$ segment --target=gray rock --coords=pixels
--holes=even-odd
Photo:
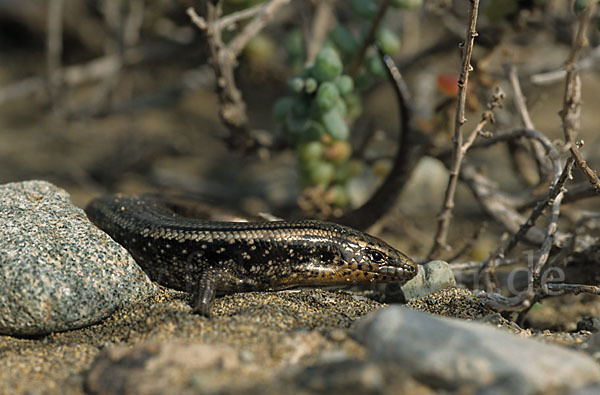
[[[180,342],[175,341],[166,343],[152,342],[139,344],[132,347],[116,347],[105,350],[97,357],[86,376],[86,389],[88,393],[103,394],[133,393],[140,394],[199,393],[216,393],[223,387],[225,379],[240,365],[238,353],[228,346]]]
[[[359,340],[367,346],[371,361],[394,363],[405,372],[435,388],[450,390],[469,389],[470,392],[502,394],[530,394],[551,391],[555,393],[570,389],[583,387],[588,384],[600,382],[600,369],[593,359],[583,354],[554,345],[545,344],[535,340],[523,338],[480,323],[438,317],[396,306],[392,306],[370,314],[357,325],[356,333]]]
[[[401,287],[404,296],[407,301],[419,299],[443,289],[456,286],[456,281],[452,271],[447,263],[443,261],[432,261],[418,267],[418,271],[415,277]]]
[[[0,333],[11,335],[37,335],[77,328],[95,323],[108,316],[121,304],[134,302],[156,294],[158,289],[123,248],[89,222],[83,211],[72,204],[67,192],[40,180],[0,185]]]

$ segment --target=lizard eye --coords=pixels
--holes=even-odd
[[[371,262],[375,263],[380,264],[385,262],[385,258],[383,254],[381,252],[374,250],[370,249],[366,249],[367,256],[368,256]]]

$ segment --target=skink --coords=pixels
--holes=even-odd
[[[173,211],[166,200],[157,195],[127,196],[114,195],[93,199],[86,208],[87,215],[94,223],[127,249],[152,280],[162,285],[194,294],[192,310],[209,317],[216,294],[266,290],[278,290],[300,286],[311,287],[379,282],[405,282],[415,276],[417,268],[411,258],[377,238],[345,226],[321,221],[225,222],[205,221],[182,216]]]

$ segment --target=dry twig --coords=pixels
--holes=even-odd
[[[539,85],[546,85],[561,81],[565,78],[566,74],[564,67],[559,70],[555,70],[547,72],[535,74],[530,77],[530,81],[534,84]],[[587,69],[595,65],[600,59],[600,46],[596,46],[590,53],[587,57],[577,62],[576,67],[577,71],[582,71]]]
[[[581,12],[578,21],[578,29],[569,55],[565,64],[566,76],[565,91],[563,101],[563,108],[560,113],[563,123],[563,129],[565,141],[569,150],[574,158],[577,166],[595,189],[600,195],[600,180],[598,176],[587,164],[580,153],[579,149],[583,142],[576,142],[575,138],[579,130],[580,124],[581,98],[581,82],[576,63],[580,52],[583,47],[587,42],[585,35],[586,30],[589,24],[593,13],[596,7],[596,2],[588,2],[585,11]]]
[[[222,34],[221,5],[220,1],[206,1],[205,18],[198,15],[192,6],[187,9],[187,13],[191,20],[199,29],[205,33],[211,60],[210,61],[216,77],[220,103],[220,116],[230,133],[228,140],[230,146],[243,150],[247,150],[255,146],[256,142],[251,136],[246,127],[247,122],[246,105],[239,90],[236,85],[234,71],[237,66],[237,58],[250,39],[259,32],[283,5],[287,4],[291,0],[271,0],[262,5],[261,9],[245,15],[256,15],[227,45],[222,41]],[[238,16],[234,17],[229,16],[228,21],[242,19]]]
[[[521,85],[520,85],[516,67],[512,65],[504,65],[514,94],[514,104],[521,117],[524,127],[528,129],[536,129],[530,116],[526,103],[525,97],[522,92]],[[551,172],[551,166],[543,151],[543,147],[536,141],[534,140],[530,142],[531,151],[533,152],[538,168],[539,181],[547,180]],[[516,167],[521,173],[523,179],[527,180],[527,176],[521,167],[517,166]]]
[[[465,112],[465,107],[467,87],[469,74],[472,69],[470,62],[474,44],[474,40],[477,35],[476,28],[479,4],[479,0],[472,0],[469,15],[469,25],[467,31],[467,37],[464,48],[461,72],[458,83],[458,98],[453,141],[453,156],[448,185],[446,191],[443,205],[438,217],[438,226],[433,245],[428,257],[430,260],[438,256],[442,250],[446,248],[446,241],[453,209],[454,205],[454,198],[463,155],[462,144],[463,146],[463,134],[462,130],[463,126],[466,121]]]
[[[567,292],[575,293],[586,292],[600,294],[600,287],[575,284],[562,284],[546,283],[541,277],[542,270],[548,260],[552,246],[554,245],[558,219],[560,212],[560,207],[564,194],[563,186],[566,180],[570,175],[573,165],[577,165],[597,192],[600,192],[600,181],[595,173],[589,167],[580,155],[579,147],[583,144],[575,141],[575,137],[579,129],[581,105],[581,82],[577,70],[576,61],[580,51],[586,42],[585,35],[586,28],[590,21],[592,13],[596,6],[595,2],[588,2],[586,10],[580,13],[577,33],[565,66],[567,73],[563,103],[563,108],[560,113],[563,123],[563,129],[566,145],[571,154],[561,173],[557,172],[554,165],[554,181],[547,198],[539,203],[532,212],[529,219],[507,244],[502,251],[493,253],[487,261],[491,264],[497,256],[503,256],[515,245],[520,237],[525,233],[527,227],[531,227],[546,205],[551,205],[551,211],[542,245],[533,257],[528,276],[528,287],[525,293],[509,298],[496,294],[482,294],[481,298],[487,303],[500,310],[520,310],[519,320],[522,320],[529,309],[537,300],[546,296]],[[574,243],[574,233],[569,240]],[[556,163],[557,159],[550,157],[552,162]]]
[[[528,274],[528,284],[527,291],[519,295],[513,297],[507,298],[495,293],[481,293],[479,296],[485,303],[496,310],[519,311],[526,309],[534,303],[539,296],[540,289],[543,285],[540,279],[541,269],[547,261],[551,248],[554,244],[554,240],[557,229],[557,223],[560,211],[560,207],[564,191],[564,184],[569,177],[573,166],[574,160],[570,157],[561,172],[555,173],[555,177],[551,188],[548,195],[551,202],[551,214],[546,229],[544,239],[542,245],[535,255]],[[517,240],[515,236],[500,250],[493,252],[485,262],[481,270],[488,292],[496,288],[489,278],[493,275],[494,263],[498,258],[504,258],[507,252],[517,243],[512,240]],[[520,229],[529,228],[531,222],[531,218]],[[521,230],[516,234],[525,234]],[[550,199],[551,195],[555,197]]]

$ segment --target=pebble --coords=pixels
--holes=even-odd
[[[122,304],[142,300],[156,294],[158,289],[124,249],[90,222],[83,211],[73,205],[67,192],[49,183],[42,181],[28,181],[0,185],[0,285],[0,334],[15,335],[40,335],[83,327],[96,323],[108,316]]]
[[[562,391],[569,389],[582,388],[591,383],[600,383],[600,368],[591,357],[562,347],[523,338],[485,324],[435,316],[397,306],[391,306],[372,313],[358,323],[356,330],[357,339],[367,347],[370,360],[381,363],[394,364],[414,378],[426,378],[427,383],[441,390],[511,394],[529,394]]]
[[[416,276],[401,287],[404,296],[407,301],[419,299],[442,289],[456,286],[456,282],[454,275],[447,262],[437,260],[429,262],[423,265],[418,265],[418,270]]]
[[[185,389],[193,391],[212,392],[219,388],[223,383],[224,375],[239,367],[240,361],[237,352],[229,346],[204,344],[181,341],[170,341],[166,342],[147,342],[133,347],[119,346],[101,352],[86,375],[86,390],[91,393],[139,393],[143,394],[176,393]],[[208,372],[212,374],[202,374]]]
[[[580,331],[583,330],[589,331],[593,333],[596,333],[600,332],[600,317],[584,317],[577,323],[577,327],[576,330]]]

